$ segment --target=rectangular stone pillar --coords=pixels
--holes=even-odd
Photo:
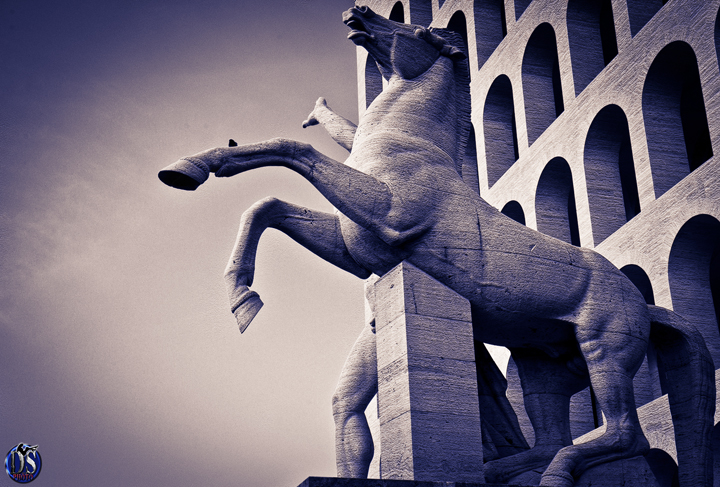
[[[378,401],[382,450],[380,462],[381,478],[429,481],[484,482],[481,432],[470,306],[467,300],[410,264],[402,263],[376,282],[372,289],[376,327],[378,374]]]

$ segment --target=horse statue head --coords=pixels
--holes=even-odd
[[[424,74],[443,59],[451,61],[451,75],[454,80],[453,94],[427,91],[427,85],[421,89],[423,101],[422,106],[415,113],[434,107],[444,113],[450,103],[453,107],[454,119],[442,128],[445,130],[450,129],[454,134],[439,134],[442,141],[438,141],[453,159],[456,171],[462,177],[465,163],[475,164],[475,161],[465,161],[472,128],[471,121],[470,78],[467,56],[467,47],[461,35],[449,29],[435,28],[428,28],[418,25],[400,23],[385,18],[375,13],[368,6],[352,7],[343,13],[343,21],[351,30],[347,37],[354,43],[366,49],[369,55],[374,59],[381,74],[392,85],[394,81],[413,81],[422,79]],[[427,119],[436,119],[431,114]],[[381,111],[385,111],[389,107],[382,107]],[[400,90],[407,90],[407,85]]]
[[[459,35],[443,29],[430,29],[417,25],[399,23],[378,15],[366,6],[349,8],[343,15],[343,22],[352,30],[347,37],[357,45],[365,48],[376,62],[382,75],[387,79],[397,75],[405,79],[412,79],[423,73],[442,55],[454,60],[463,60],[468,56],[452,41],[463,43]],[[425,42],[418,42],[419,38]],[[454,36],[454,40],[448,40]]]

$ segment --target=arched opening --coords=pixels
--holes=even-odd
[[[369,107],[372,102],[383,90],[383,78],[372,56],[368,55],[367,58],[365,68],[365,92],[366,108]]]
[[[466,17],[462,11],[456,11],[450,19],[446,28],[461,35],[463,40],[464,46],[464,51],[467,55],[468,51],[468,33]]]
[[[543,23],[535,29],[527,44],[522,63],[522,76],[529,144],[533,143],[558,116],[562,113],[564,109],[555,34],[553,28],[547,23]]]
[[[516,20],[519,20],[521,16],[530,4],[532,0],[515,0],[515,12]]]
[[[406,22],[405,21],[404,7],[402,2],[398,1],[394,5],[388,18],[390,20],[402,23]]]
[[[671,249],[668,266],[669,280],[673,309],[696,326],[704,337],[715,363],[720,363],[720,331],[718,327],[718,316],[720,316],[720,221],[709,215],[699,215],[692,218],[685,223],[676,236]]]
[[[584,161],[594,240],[596,245],[604,240],[640,212],[640,206],[629,132],[628,121],[622,109],[616,105],[608,105],[597,114],[588,131],[584,151]]]
[[[697,60],[692,48],[685,42],[675,41],[663,48],[653,62],[648,72],[643,91],[642,104],[649,152],[656,198],[660,196],[711,157],[713,154],[698,67]]]
[[[478,61],[478,67],[481,67],[494,51],[505,36],[507,32],[505,17],[504,0],[474,0],[474,9],[475,31]]]
[[[540,177],[537,188],[536,197],[536,215],[538,231],[579,247],[580,243],[572,175],[569,165],[562,157],[556,157],[547,164]]]
[[[636,286],[643,296],[647,304],[655,305],[654,294],[650,279],[642,268],[634,264],[624,266],[620,269],[632,282]]]
[[[480,194],[479,183],[477,159],[476,139],[474,126],[471,125],[470,132],[464,155],[461,176],[464,182],[472,188],[476,193]]]
[[[523,225],[526,225],[525,215],[522,206],[518,202],[513,200],[509,202],[502,208],[501,213],[502,213],[510,218]]]
[[[631,35],[635,36],[660,9],[668,0],[627,0],[628,13],[631,31]]]
[[[572,64],[576,95],[582,92],[585,88],[617,54],[618,51],[611,0],[570,0],[567,12],[567,23],[569,44]]]
[[[483,114],[483,122],[488,180],[489,187],[492,187],[515,162],[519,158],[512,88],[510,79],[505,75],[500,75],[492,84],[486,98]]]

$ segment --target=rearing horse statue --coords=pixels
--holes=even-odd
[[[648,305],[630,280],[606,259],[592,250],[572,246],[512,221],[479,197],[459,175],[471,123],[466,56],[441,31],[393,22],[378,16],[366,7],[353,7],[342,16],[353,42],[367,49],[390,84],[368,107],[351,140],[337,135],[352,152],[344,164],[329,158],[304,143],[282,139],[205,151],[182,159],[159,173],[161,181],[179,189],[194,190],[212,174],[225,178],[262,166],[284,166],[300,174],[315,186],[338,210],[333,214],[319,212],[274,199],[261,200],[244,213],[236,244],[225,273],[232,309],[243,332],[263,304],[252,286],[256,250],[261,233],[268,227],[279,229],[320,257],[361,278],[384,274],[405,259],[471,302],[475,340],[510,347],[518,363],[524,388],[532,388],[542,370],[562,369],[559,387],[574,388],[588,377],[605,418],[606,433],[584,444],[572,445],[565,430],[557,432],[561,440],[545,449],[541,443],[528,452],[487,463],[485,473],[502,480],[501,470],[521,471],[547,464],[540,486],[570,487],[588,467],[645,454],[650,447],[641,430],[634,403],[632,379],[642,362],[650,340],[657,346],[663,388],[668,392],[675,427],[681,487],[710,485],[712,462],[709,441],[714,411],[713,365],[699,332],[673,312]],[[563,423],[566,409],[547,407],[548,388],[540,387],[525,403],[534,425]]]

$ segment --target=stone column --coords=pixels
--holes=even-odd
[[[375,283],[373,296],[377,338],[378,384],[378,401],[382,450],[380,462],[381,478],[429,481],[484,482],[482,444],[470,306],[468,301],[410,264],[402,263]]]

